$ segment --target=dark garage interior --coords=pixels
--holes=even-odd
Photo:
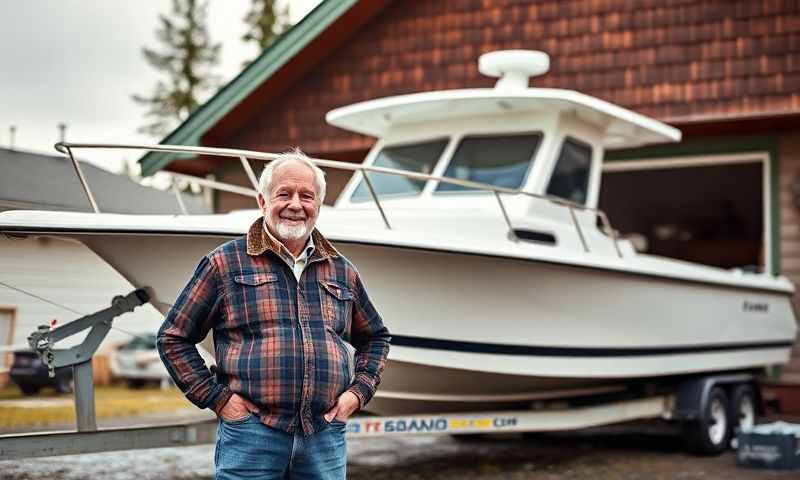
[[[599,205],[609,216],[613,226],[625,236],[633,237],[638,249],[647,253],[725,268],[740,268],[750,271],[761,271],[764,266],[763,231],[764,227],[763,162],[754,162],[691,167],[628,169],[603,172]]]

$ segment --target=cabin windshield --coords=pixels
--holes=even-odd
[[[479,182],[506,188],[521,188],[532,165],[534,156],[542,138],[542,133],[526,133],[522,134],[483,136],[465,136],[459,144],[443,176],[458,179]],[[436,193],[475,190],[470,188],[448,183],[439,183],[436,189]]]
[[[430,174],[448,143],[448,138],[444,138],[423,142],[385,147],[379,153],[373,165],[377,167],[384,167],[426,174]],[[378,173],[369,173],[369,177],[377,195],[382,198],[388,196],[408,196],[417,195],[424,189],[425,180],[417,180],[394,175]],[[351,201],[364,201],[372,199],[366,183],[362,178],[351,197]]]

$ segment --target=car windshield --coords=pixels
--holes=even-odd
[[[385,167],[419,173],[430,174],[448,143],[448,139],[444,138],[423,142],[393,146],[387,146],[380,151],[372,166]],[[369,178],[375,190],[376,195],[382,198],[388,196],[407,196],[419,194],[424,187],[426,181],[406,178],[396,175],[377,173],[369,173]],[[364,201],[372,199],[366,183],[362,178],[351,197],[351,201]]]
[[[143,335],[133,339],[129,342],[121,347],[119,348],[122,350],[152,350],[156,349],[156,339],[154,335]]]
[[[522,134],[487,136],[466,136],[460,142],[443,176],[457,179],[473,181],[508,188],[517,188],[521,187],[532,164],[533,159],[542,137],[541,133],[528,133]],[[436,187],[436,192],[468,191],[473,189],[449,183],[441,183]]]

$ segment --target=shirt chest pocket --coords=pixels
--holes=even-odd
[[[236,327],[248,324],[270,324],[279,322],[281,318],[288,317],[289,313],[285,311],[288,307],[287,294],[280,286],[277,275],[273,273],[244,273],[234,275],[229,296],[230,317]]]
[[[339,335],[344,335],[348,332],[350,327],[353,304],[353,295],[351,290],[346,286],[334,281],[325,280],[319,282],[322,313],[326,326],[332,329]]]

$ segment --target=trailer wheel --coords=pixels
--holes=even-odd
[[[727,395],[723,389],[717,386],[712,388],[709,394],[708,400],[700,412],[700,417],[695,421],[684,424],[684,433],[688,448],[691,452],[708,455],[714,455],[722,453],[728,446],[732,430],[731,413],[730,403]]]
[[[738,427],[747,430],[754,426],[757,414],[757,397],[755,389],[750,384],[742,384],[734,387],[731,398],[731,424],[733,432]]]
[[[23,394],[29,396],[35,395],[39,393],[40,387],[35,385],[25,384],[20,384],[19,387]]]

